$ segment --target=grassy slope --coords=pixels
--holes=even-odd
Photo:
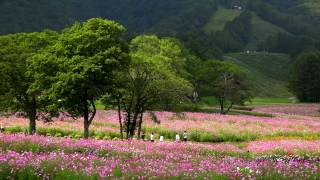
[[[231,21],[235,18],[240,15],[241,11],[231,9],[227,9],[222,7],[219,7],[219,10],[213,15],[211,19],[204,27],[204,31],[208,33],[214,32],[218,31],[223,30],[226,23]]]
[[[251,20],[252,26],[252,34],[248,44],[246,48],[252,50],[256,50],[258,45],[259,44],[266,40],[269,36],[278,34],[279,33],[283,33],[287,32],[285,30],[266,21],[265,21],[258,16],[254,13],[252,13],[252,22]]]
[[[296,103],[295,99],[289,98],[255,98],[250,101],[252,102],[247,102],[246,105],[250,106],[267,105],[272,105],[277,104],[275,105],[284,104],[282,105],[287,104],[291,104]]]
[[[253,12],[252,17],[252,27],[253,25],[252,33],[251,37],[247,46],[246,45],[246,49],[255,50],[257,49],[258,44],[265,41],[269,36],[278,34],[279,33],[283,33],[287,32],[283,29],[266,21],[265,21],[255,14]],[[213,15],[211,19],[203,28],[206,33],[211,33],[223,30],[226,23],[230,22],[231,21],[235,18],[240,15],[241,11],[236,10],[232,9],[227,9],[223,7],[220,6],[218,11]]]
[[[228,55],[224,58],[244,68],[248,72],[250,80],[252,81],[253,87],[253,92],[255,97],[276,97],[287,98],[292,96],[288,91],[287,87],[285,82],[287,78],[289,70],[289,65],[291,64],[291,60],[289,56],[283,54],[261,53],[252,53],[248,54],[244,53],[233,53]]]

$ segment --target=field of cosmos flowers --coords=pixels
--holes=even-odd
[[[189,113],[155,112],[159,122],[155,123],[148,114],[145,115],[143,128],[147,135],[154,131],[157,139],[160,135],[166,137],[164,142],[153,142],[138,140],[119,140],[119,131],[117,115],[115,111],[99,111],[91,127],[90,140],[82,140],[82,121],[63,116],[50,123],[38,122],[37,136],[25,136],[24,132],[28,126],[28,122],[25,118],[14,116],[0,118],[1,126],[5,128],[5,132],[0,135],[0,179],[118,179],[193,179],[197,178],[202,179],[320,179],[320,117],[317,105],[301,105],[279,106],[268,106],[258,107],[253,111],[268,113],[272,113],[274,117],[262,117],[243,115],[227,115],[196,113]],[[175,135],[187,130],[189,142],[174,142]]]

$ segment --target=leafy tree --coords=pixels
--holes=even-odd
[[[250,86],[247,80],[246,75],[240,68],[228,62],[214,61],[209,61],[205,63],[203,77],[203,83],[207,85],[202,87],[202,91],[203,91],[209,95],[215,96],[218,100],[220,105],[220,114],[227,114],[230,110],[234,104],[242,105],[245,101],[250,100],[251,96],[250,91]]]
[[[186,69],[188,73],[188,78],[189,82],[193,85],[194,89],[194,90],[193,94],[189,97],[194,104],[195,104],[196,106],[200,99],[206,95],[202,90],[206,85],[204,81],[206,76],[205,71],[205,66],[206,62],[195,56],[191,55],[187,58],[186,65]]]
[[[320,52],[308,52],[310,53],[305,53],[299,56],[297,60],[292,67],[289,84],[289,88],[297,97],[301,102],[320,102]]]
[[[179,45],[175,40],[166,38],[160,39],[155,36],[139,36],[132,40],[130,47],[131,52],[130,53],[132,61],[128,69],[123,75],[125,76],[119,76],[119,82],[115,94],[107,96],[105,103],[109,103],[112,96],[120,98],[115,103],[118,108],[119,117],[121,117],[119,107],[125,112],[124,129],[126,132],[127,138],[134,136],[137,128],[138,130],[138,138],[140,135],[141,128],[143,121],[143,114],[147,111],[151,111],[155,109],[169,109],[176,104],[186,100],[187,95],[192,89],[190,84],[182,77],[185,60],[184,54]]]
[[[117,70],[125,67],[129,63],[128,49],[123,39],[124,27],[112,21],[97,18],[93,18],[82,24],[76,23],[71,27],[64,30],[57,42],[51,49],[44,53],[37,55],[33,58],[33,63],[30,68],[35,74],[36,80],[31,90],[45,89],[43,96],[47,96],[55,103],[50,106],[51,109],[59,109],[67,112],[74,116],[79,116],[83,117],[84,123],[84,137],[89,138],[89,128],[95,116],[96,112],[95,102],[112,87]]]
[[[46,31],[41,33],[25,33],[3,36],[0,37],[0,78],[1,76],[0,85],[0,111],[19,112],[24,112],[29,119],[29,133],[33,135],[36,131],[36,120],[40,117],[39,110],[43,109],[47,101],[40,96],[39,92],[30,92],[28,90],[34,80],[33,74],[27,73],[27,72],[31,57],[36,54],[43,51],[46,47],[54,42],[57,38],[57,33],[50,31]]]

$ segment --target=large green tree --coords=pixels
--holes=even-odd
[[[301,102],[320,102],[320,52],[308,52],[310,53],[305,53],[299,56],[297,60],[294,64],[292,68],[290,77],[289,86],[290,90],[294,93]]]
[[[64,30],[57,42],[51,49],[44,53],[34,56],[32,65],[30,69],[35,73],[36,80],[31,90],[45,89],[43,96],[47,96],[55,103],[50,106],[51,109],[58,109],[65,111],[74,116],[79,116],[83,117],[84,123],[84,137],[89,138],[89,128],[95,116],[96,112],[95,101],[112,88],[117,70],[125,68],[129,61],[128,50],[126,43],[123,39],[125,28],[121,25],[115,22],[98,18],[94,18],[87,21],[82,24],[76,23],[72,26]]]
[[[29,119],[30,124],[29,129],[29,134],[34,134],[36,131],[36,120],[40,117],[38,111],[43,108],[47,101],[40,96],[39,91],[29,91],[30,86],[34,81],[33,73],[27,73],[31,58],[36,54],[41,52],[51,44],[54,43],[58,36],[54,31],[46,31],[41,33],[21,33],[12,35],[0,36],[0,78],[1,76],[0,84],[0,111],[4,112],[24,112]]]
[[[192,90],[191,84],[183,78],[184,74],[184,67],[186,59],[180,45],[176,40],[165,38],[161,39],[155,36],[138,36],[130,43],[130,54],[132,61],[128,70],[118,76],[118,84],[114,95],[106,99],[107,105],[113,99],[118,108],[119,118],[122,118],[120,113],[122,110],[125,112],[124,127],[126,131],[127,138],[135,136],[135,131],[138,130],[138,136],[140,136],[141,127],[143,122],[143,114],[147,111],[151,111],[155,109],[170,109],[177,104],[183,101],[187,100],[187,96]],[[120,121],[120,127],[122,127],[121,119]]]

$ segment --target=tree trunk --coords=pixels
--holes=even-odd
[[[89,122],[89,118],[88,111],[84,112],[84,138],[87,139],[89,138],[89,124],[90,126]]]
[[[29,117],[29,133],[30,135],[34,135],[36,132],[36,118],[34,117]]]
[[[133,120],[131,124],[130,131],[130,138],[133,138],[134,136],[137,123],[138,115],[140,113],[135,112],[133,118]]]
[[[118,103],[117,101],[118,105],[118,115],[120,130],[120,136],[122,140],[123,138],[123,128],[122,123],[121,108],[120,99],[119,98],[117,99]]]
[[[130,138],[129,137],[129,133],[131,121],[131,112],[130,111],[128,112],[127,110],[126,115],[126,139]]]
[[[220,114],[224,114],[224,99],[222,98],[221,97],[219,101],[220,105]]]
[[[29,118],[29,133],[30,135],[34,135],[36,132],[36,121],[37,117],[35,116],[37,116],[36,103],[36,98],[34,97],[32,97],[32,100],[30,110],[28,114]]]
[[[84,138],[87,139],[89,138],[89,128],[96,114],[96,107],[93,98],[89,98],[86,90],[85,93],[83,97],[83,109],[84,127]],[[92,113],[90,118],[89,116],[90,112],[90,106],[92,106],[93,110],[91,113]],[[88,102],[89,100],[90,104]]]
[[[84,138],[87,139],[89,138],[89,124],[87,120],[85,120],[84,127]]]
[[[232,107],[233,107],[233,103],[231,103],[227,110],[223,113],[226,114],[228,114]]]
[[[140,116],[140,119],[138,125],[138,137],[140,140],[141,134],[141,128],[143,120],[143,111]]]

